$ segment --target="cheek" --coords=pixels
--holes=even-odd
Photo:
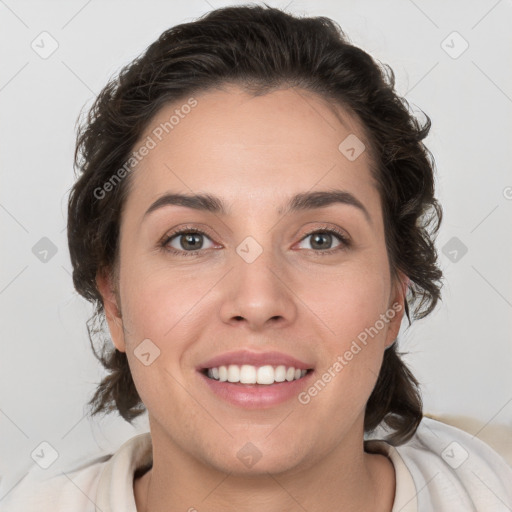
[[[325,374],[325,380],[329,380],[328,389],[324,399],[336,402],[341,396],[353,403],[363,403],[362,399],[370,394],[379,373],[387,332],[396,312],[389,307],[390,281],[385,260],[379,259],[379,263],[367,264],[358,267],[354,265],[348,270],[330,278],[326,276],[316,280],[315,291],[302,295],[322,322],[315,322],[324,334],[320,336],[322,347],[322,366],[319,370],[319,379]]]
[[[172,422],[175,416],[180,417],[181,425],[190,420],[191,412],[185,414],[190,398],[183,390],[182,385],[185,379],[183,368],[183,360],[189,348],[198,337],[198,325],[207,325],[207,319],[200,319],[202,309],[199,305],[201,298],[212,285],[207,283],[202,287],[190,276],[155,268],[151,269],[139,267],[137,271],[125,273],[125,283],[122,298],[123,323],[125,328],[126,350],[131,372],[139,394],[147,408],[154,414],[168,414],[160,405],[172,402]],[[144,361],[144,354],[149,354]]]
[[[167,266],[142,264],[131,266],[127,265],[124,276],[124,286],[122,293],[123,319],[131,337],[153,337],[157,340],[164,342],[168,338],[175,338],[175,332],[182,330],[186,325],[190,326],[191,319],[202,309],[198,304],[216,281],[210,276],[200,276],[195,272],[181,268],[173,269]]]
[[[390,291],[389,278],[383,265],[353,265],[333,275],[317,275],[308,279],[303,290],[299,295],[307,306],[322,320],[329,339],[337,343],[339,349],[366,329],[371,327],[387,309]]]
[[[381,320],[381,316],[387,312],[389,290],[386,286],[386,280],[379,274],[366,273],[346,278],[338,283],[325,281],[324,295],[319,293],[313,298],[316,312],[323,322],[316,322],[316,327],[324,333],[318,335],[321,345],[318,352],[321,356],[315,381],[298,397],[302,408],[323,424],[342,425],[351,424],[359,414],[363,412],[367,401],[374,387],[381,367],[385,341],[391,315],[387,323]],[[336,427],[325,431],[326,439],[334,440],[343,435],[343,430]]]
[[[189,271],[177,272],[168,268],[150,268],[141,266],[130,278],[126,272],[122,301],[127,356],[139,394],[149,409],[171,396],[175,397],[174,408],[187,407],[179,397],[186,399],[179,384],[189,377],[193,367],[190,361],[196,341],[204,337],[204,329],[211,325],[214,306],[208,293],[219,279],[214,276],[193,274]],[[156,354],[154,361],[148,367],[141,363],[140,354],[150,352],[150,360]],[[143,342],[148,347],[142,352]]]

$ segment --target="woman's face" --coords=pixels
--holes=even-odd
[[[149,414],[153,442],[162,457],[185,457],[226,472],[274,472],[305,468],[341,450],[358,453],[361,449],[365,405],[376,382],[385,348],[396,339],[403,313],[403,287],[391,281],[379,195],[371,174],[365,136],[356,120],[340,107],[341,120],[320,98],[303,90],[286,89],[255,97],[233,87],[193,96],[197,103],[184,101],[163,107],[134,148],[150,148],[135,168],[121,220],[118,295],[110,293],[108,279],[98,278],[115,347],[126,352],[136,386]],[[204,207],[198,208],[172,203],[172,194],[213,196],[224,210]],[[339,201],[322,201],[309,195],[338,192]]]

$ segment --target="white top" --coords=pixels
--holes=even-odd
[[[395,498],[392,512],[512,512],[512,467],[485,443],[461,430],[424,416],[414,436],[405,444],[395,447],[381,440],[384,431],[380,426],[365,442],[365,451],[385,453],[394,465],[396,476]],[[35,465],[23,479],[12,490],[0,486],[0,511],[12,512],[137,512],[133,488],[134,474],[137,469],[148,468],[152,462],[152,446],[150,434],[146,433],[131,438],[114,453],[90,461],[79,467],[48,478],[43,470]],[[43,481],[40,474],[46,477]]]

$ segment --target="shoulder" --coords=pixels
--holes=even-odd
[[[130,438],[114,454],[105,454],[78,465],[74,464],[70,469],[55,469],[51,474],[35,465],[30,470],[13,482],[1,481],[0,496],[0,509],[12,512],[56,512],[60,511],[91,512],[114,509],[125,510],[134,510],[133,484],[134,472],[145,467],[152,462],[152,446],[150,433],[145,433]]]
[[[418,503],[418,510],[434,510],[438,512],[451,510],[489,512],[510,511],[512,507],[512,469],[502,457],[489,446],[479,439],[458,428],[424,416],[414,436],[407,442],[394,448],[411,474],[416,488]]]
[[[91,460],[80,466],[58,472],[47,474],[37,466],[32,466],[29,471],[13,482],[5,483],[3,479],[0,505],[2,509],[11,512],[27,512],[31,511],[46,512],[62,510],[72,510],[76,512],[95,512],[94,498],[101,473],[107,462],[111,459],[112,455],[106,455]]]

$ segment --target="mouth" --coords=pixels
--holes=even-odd
[[[244,350],[227,353],[215,357],[203,363],[196,368],[207,389],[223,402],[227,402],[234,406],[251,409],[258,409],[274,407],[297,398],[300,392],[306,387],[313,377],[314,373],[314,365],[307,363],[289,355],[278,352],[255,352]]]

